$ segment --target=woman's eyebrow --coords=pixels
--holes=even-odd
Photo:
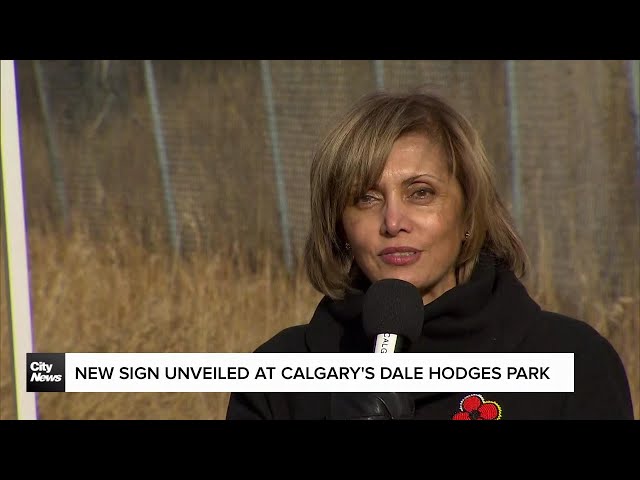
[[[432,174],[428,173],[419,173],[421,174],[414,175],[402,181],[402,186],[406,186],[421,178],[422,177],[428,177],[435,180],[439,182],[443,182],[444,184],[444,180]],[[380,182],[377,182],[376,184],[371,187],[376,189],[380,188]]]
[[[404,185],[409,184],[425,176],[433,179],[437,181],[442,182],[442,179],[434,175],[427,173],[420,173],[422,174],[415,175],[408,178],[401,183],[406,184]]]

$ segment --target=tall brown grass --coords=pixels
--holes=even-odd
[[[620,356],[624,365],[631,389],[635,418],[640,420],[640,263],[633,261],[627,263],[621,275],[620,295],[612,297],[603,284],[601,272],[597,264],[601,260],[597,245],[587,239],[579,239],[576,233],[576,226],[574,218],[569,213],[567,225],[569,231],[568,250],[561,250],[570,264],[575,266],[576,273],[571,295],[561,294],[558,285],[558,280],[553,273],[554,262],[557,257],[556,237],[546,223],[543,210],[539,208],[536,221],[538,235],[535,262],[532,266],[532,276],[525,282],[532,296],[545,309],[562,313],[585,321],[609,340]],[[558,205],[559,212],[571,211],[575,205],[560,201]],[[636,224],[631,234],[633,239],[640,239],[640,224]]]
[[[249,265],[246,253],[238,243],[227,245],[214,254],[173,259],[170,250],[153,253],[142,247],[139,236],[126,227],[126,223],[113,220],[110,237],[100,242],[91,239],[87,232],[79,229],[67,235],[37,230],[29,232],[34,350],[44,352],[248,352],[281,328],[308,320],[319,298],[304,279],[301,271],[290,276],[269,250],[258,251]],[[39,393],[39,415],[44,419],[217,419],[224,418],[228,393]],[[0,306],[2,314],[1,403],[0,419],[14,418],[16,413],[11,401],[14,394],[8,333],[7,304],[4,294]]]

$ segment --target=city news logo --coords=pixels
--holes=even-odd
[[[26,353],[27,359],[26,365],[27,373],[27,392],[65,392],[65,353]]]

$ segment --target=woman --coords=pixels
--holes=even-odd
[[[544,310],[529,296],[521,280],[527,269],[527,255],[496,189],[491,165],[476,131],[469,121],[442,99],[427,93],[394,94],[379,91],[362,98],[322,141],[311,164],[311,224],[305,252],[305,264],[311,284],[324,295],[309,323],[286,328],[258,348],[256,352],[372,352],[372,341],[363,331],[361,314],[364,295],[371,284],[387,277],[411,282],[419,291],[424,305],[424,322],[420,337],[410,345],[409,352],[574,352],[574,393],[487,393],[482,392],[393,394],[267,393],[232,393],[228,406],[227,419],[320,419],[349,418],[484,419],[634,419],[630,391],[622,361],[607,340],[584,322]]]

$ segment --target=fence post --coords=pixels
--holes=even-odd
[[[638,208],[640,208],[640,60],[627,60],[627,66],[630,88],[630,96],[632,120],[634,128],[636,163],[636,200]]]
[[[521,189],[522,177],[520,159],[520,147],[518,119],[517,96],[516,71],[515,61],[508,59],[505,63],[507,103],[508,130],[509,140],[509,151],[512,170],[512,191],[513,215],[517,230],[521,235],[523,226],[522,215],[522,196]]]
[[[3,263],[6,270],[7,285],[2,287],[7,289],[9,325],[11,341],[17,420],[36,420],[38,416],[36,393],[26,391],[27,376],[26,353],[33,353],[33,341],[30,290],[24,203],[17,100],[15,81],[15,68],[13,60],[1,60],[0,69],[0,124],[1,154],[0,180],[2,184],[2,198],[5,238],[3,256],[8,260]]]
[[[282,169],[282,161],[278,135],[277,119],[274,105],[270,64],[268,60],[261,60],[260,62],[267,117],[275,174],[281,226],[281,233],[283,241],[284,257],[286,268],[291,273],[293,269],[293,260],[287,198],[284,175]]]
[[[161,176],[163,192],[170,236],[172,247],[175,253],[179,252],[181,243],[180,234],[177,224],[177,218],[175,202],[173,197],[169,165],[164,138],[162,122],[160,110],[152,64],[150,60],[144,60],[144,66],[145,80],[153,124],[154,137]]]
[[[373,65],[376,89],[380,90],[383,89],[385,84],[384,79],[384,60],[373,60]]]
[[[39,60],[34,60],[33,64],[40,105],[44,121],[45,134],[47,143],[49,161],[53,177],[53,180],[59,207],[62,214],[64,228],[67,232],[69,228],[68,207],[64,178],[61,167],[59,150],[54,129],[54,123],[51,114],[49,99],[47,93],[43,69]]]

